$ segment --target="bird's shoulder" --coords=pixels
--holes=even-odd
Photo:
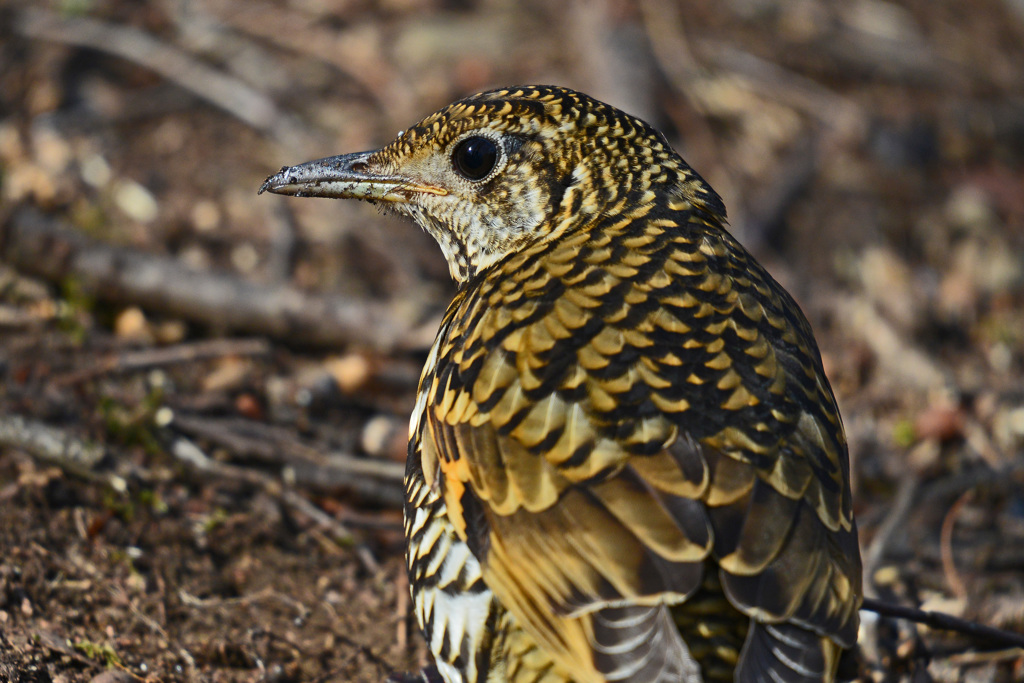
[[[481,562],[488,586],[544,646],[575,667],[589,660],[589,630],[620,606],[681,602],[698,589],[707,559],[719,564],[731,602],[744,612],[773,620],[793,618],[821,633],[855,634],[858,569],[842,426],[809,327],[795,303],[721,226],[695,212],[656,213],[614,218],[524,248],[467,283],[449,308],[424,372],[414,430],[425,479],[442,492],[450,521]],[[825,569],[790,587],[777,583],[795,561],[812,561]]]
[[[796,303],[718,223],[695,211],[651,211],[643,215],[607,219],[525,248],[467,284],[449,307],[423,388],[424,409],[433,422],[494,430],[505,444],[512,442],[547,460],[566,484],[612,472],[631,456],[657,453],[681,435],[772,473],[785,449],[804,448],[814,465],[797,485],[804,488],[817,475],[841,483],[846,454],[839,417],[808,325]],[[838,494],[822,511],[834,527],[849,502]],[[793,488],[792,474],[776,474],[779,489]],[[475,458],[478,452],[441,454],[445,459]]]

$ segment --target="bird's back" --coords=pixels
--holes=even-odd
[[[656,203],[625,215],[601,216],[513,255],[466,283],[449,310],[424,373],[413,455],[448,511],[437,517],[455,543],[463,541],[491,595],[486,619],[511,626],[517,648],[526,642],[555,657],[536,657],[542,670],[593,680],[684,680],[686,673],[654,679],[649,666],[686,672],[685,649],[694,655],[708,678],[731,675],[749,634],[748,664],[786,671],[785,680],[822,680],[831,674],[840,647],[855,640],[859,563],[851,514],[843,430],[807,324],[795,303],[725,231],[716,216],[681,201],[673,207]],[[668,622],[685,634],[683,650],[663,649],[679,661],[664,661],[635,646],[602,657],[595,645],[604,636],[609,651],[630,638],[662,644]],[[629,617],[640,630],[613,623],[602,637],[601,626],[625,606],[643,606]],[[490,661],[518,660],[492,651]]]

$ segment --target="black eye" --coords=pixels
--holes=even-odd
[[[493,170],[498,160],[499,153],[496,143],[491,139],[480,136],[465,138],[456,146],[452,154],[452,161],[455,169],[460,175],[469,180],[476,181],[483,179]]]

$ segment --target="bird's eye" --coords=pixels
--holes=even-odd
[[[452,160],[455,170],[466,179],[473,181],[479,181],[486,177],[494,168],[498,160],[499,154],[496,143],[487,137],[476,136],[465,139],[458,143],[452,154]]]

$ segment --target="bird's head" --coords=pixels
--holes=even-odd
[[[645,214],[660,200],[696,208],[717,219],[724,219],[724,209],[716,193],[672,150],[662,134],[640,120],[576,91],[552,86],[522,86],[484,92],[453,103],[416,124],[380,150],[335,156],[286,168],[267,179],[260,190],[289,195],[363,199],[411,216],[440,243],[453,277],[461,283],[525,245],[557,235],[600,217]]]

